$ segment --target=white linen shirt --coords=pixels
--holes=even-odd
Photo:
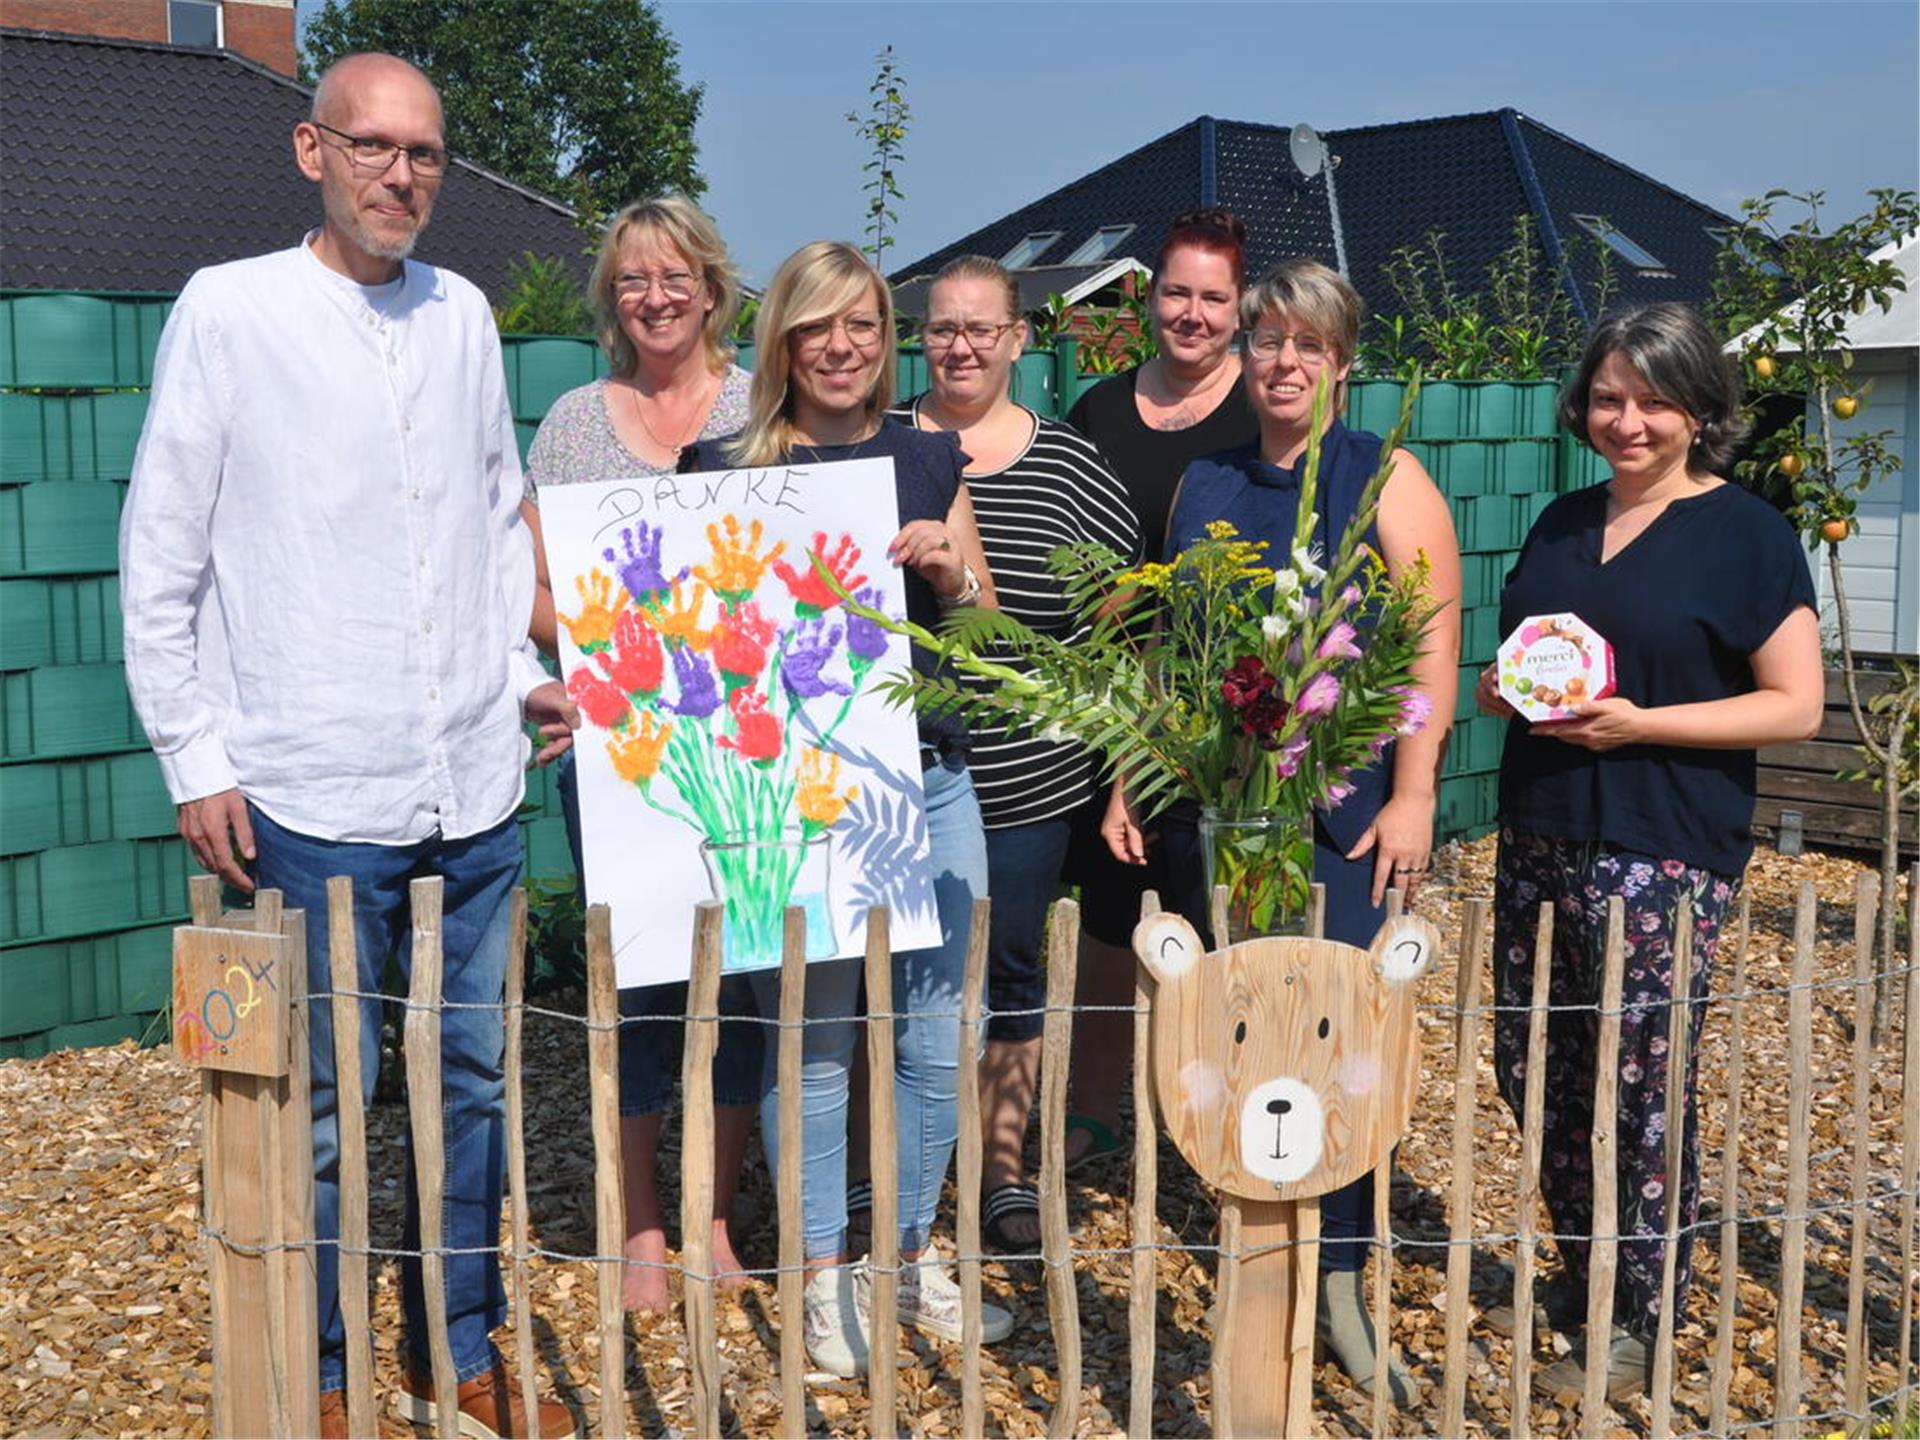
[[[522,798],[528,745],[520,715],[526,692],[546,678],[526,637],[534,592],[531,540],[517,513],[523,488],[497,332],[481,292],[454,273],[409,261],[395,284],[365,288],[325,266],[306,245],[198,271],[179,297],[160,341],[151,400],[120,525],[120,565],[128,684],[176,804],[236,787],[278,823],[314,838],[390,845],[479,834],[513,813]]]

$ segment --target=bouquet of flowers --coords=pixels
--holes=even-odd
[[[1235,932],[1266,932],[1303,915],[1313,860],[1309,812],[1338,806],[1353,790],[1351,775],[1426,722],[1431,704],[1414,686],[1411,667],[1437,608],[1427,597],[1424,561],[1391,578],[1382,557],[1365,543],[1418,387],[1416,382],[1349,527],[1328,556],[1313,549],[1320,441],[1329,402],[1324,380],[1316,399],[1293,535],[1282,555],[1218,522],[1172,563],[1140,565],[1098,543],[1062,547],[1048,563],[1066,587],[1077,625],[1067,640],[1052,639],[995,610],[956,610],[937,633],[886,617],[850,596],[847,614],[895,629],[948,661],[939,674],[889,676],[880,687],[896,702],[960,711],[974,722],[1078,741],[1102,757],[1144,819],[1183,798],[1198,802],[1213,828],[1211,883],[1227,885]],[[1294,821],[1291,826],[1234,825],[1271,817]]]
[[[859,793],[842,785],[842,761],[830,742],[887,649],[882,592],[864,586],[859,547],[844,533],[834,545],[820,532],[799,566],[783,561],[784,542],[767,547],[759,521],[744,530],[731,514],[706,526],[709,554],[671,573],[662,561],[668,527],[639,522],[602,553],[614,573],[596,567],[576,578],[579,613],[559,617],[587,663],[574,669],[566,684],[588,727],[603,731],[615,773],[635,787],[644,803],[697,831],[716,894],[727,906],[728,964],[777,963],[784,907],[802,903],[808,911],[809,955],[832,954],[834,945],[826,892],[826,836]],[[851,590],[860,613],[831,614]],[[802,885],[802,870],[812,868],[818,878]]]

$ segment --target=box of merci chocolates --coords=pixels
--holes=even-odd
[[[1612,648],[1600,634],[1571,612],[1527,617],[1503,642],[1498,657],[1500,694],[1524,718],[1536,724],[1575,719],[1578,704],[1610,695],[1616,686]]]

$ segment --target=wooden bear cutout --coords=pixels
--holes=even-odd
[[[1383,1164],[1408,1124],[1418,1079],[1420,1046],[1413,991],[1438,954],[1439,935],[1428,921],[1406,914],[1387,921],[1368,950],[1326,939],[1260,938],[1206,953],[1194,928],[1178,914],[1162,912],[1142,920],[1134,933],[1135,951],[1157,983],[1151,1014],[1151,1072],[1163,1125],[1202,1180],[1224,1193],[1252,1201],[1300,1200],[1325,1195]]]

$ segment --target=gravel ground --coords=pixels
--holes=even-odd
[[[0,1434],[205,1435],[212,1360],[198,1211],[197,1082],[168,1051],[118,1047],[0,1063]],[[1748,874],[1753,920],[1748,991],[1767,992],[1787,982],[1794,893],[1811,881],[1821,901],[1810,1057],[1814,1083],[1811,1194],[1814,1209],[1848,1199],[1851,1169],[1852,895],[1859,864],[1823,854],[1788,859],[1763,851]],[[1428,1394],[1399,1424],[1409,1433],[1434,1433],[1439,1411],[1454,1062],[1450,966],[1423,981],[1424,1085],[1394,1183],[1396,1341]],[[1748,1423],[1771,1416],[1780,1227],[1764,1218],[1785,1205],[1787,1031],[1785,994],[1759,993],[1747,1003],[1741,1213],[1760,1218],[1742,1226],[1733,1406]],[[594,1248],[583,1030],[565,1019],[530,1017],[526,1033],[535,1242],[546,1251],[581,1256]],[[1897,1025],[1878,1050],[1868,1122],[1870,1187],[1879,1200],[1867,1208],[1869,1392],[1892,1391],[1901,1281],[1914,1273],[1898,1236],[1902,1038]],[[1161,1251],[1155,1425],[1165,1435],[1208,1434],[1212,1256],[1171,1247]],[[1057,1365],[1042,1292],[1027,1276],[991,1266],[988,1293],[1016,1314],[1014,1335],[988,1352],[985,1383],[990,1428],[1008,1436],[1046,1433]],[[588,1416],[597,1415],[598,1342],[593,1268],[583,1260],[535,1260],[533,1298],[546,1383]],[[1127,1412],[1126,1258],[1085,1254],[1076,1264],[1086,1351],[1081,1433],[1117,1432]],[[1817,1415],[1839,1405],[1851,1218],[1838,1208],[1810,1221],[1804,1333],[1807,1410]],[[770,1283],[719,1302],[728,1426],[748,1435],[774,1434],[779,1426],[776,1304]],[[629,1319],[627,1391],[634,1433],[679,1431],[691,1400],[678,1316]],[[1483,1030],[1476,1118],[1475,1235],[1511,1234],[1520,1137],[1494,1091]],[[1719,1264],[1711,1234],[1698,1250],[1691,1312],[1679,1335],[1675,1429],[1704,1427]],[[902,1412],[918,1435],[952,1435],[958,1428],[957,1348],[916,1340],[900,1382]],[[1095,1251],[1126,1246],[1125,1161],[1075,1175],[1069,1199],[1076,1246]],[[1454,940],[1466,898],[1491,893],[1492,842],[1445,850],[1420,908]],[[1206,1247],[1212,1240],[1213,1202],[1163,1143],[1159,1211],[1165,1245]],[[1469,1431],[1507,1434],[1509,1345],[1475,1326],[1469,1353]],[[398,1245],[402,1103],[387,1101],[370,1116],[375,1182],[374,1245]],[[1729,1007],[1715,1004],[1701,1052],[1704,1139],[1710,1159],[1723,1151]],[[1366,1434],[1371,1409],[1330,1364],[1317,1372],[1316,1429],[1329,1436]],[[773,1265],[772,1191],[756,1154],[745,1187],[747,1264]],[[815,1431],[865,1433],[867,1402],[856,1383],[813,1385]],[[378,1386],[396,1381],[397,1270],[384,1266],[377,1277]],[[1474,1248],[1474,1304],[1491,1304],[1512,1247],[1493,1239]],[[1539,1403],[1530,1418],[1541,1433],[1569,1432],[1577,1417],[1565,1406]],[[1643,1402],[1620,1416],[1628,1434],[1647,1429]],[[1715,982],[1725,994],[1730,955]]]

